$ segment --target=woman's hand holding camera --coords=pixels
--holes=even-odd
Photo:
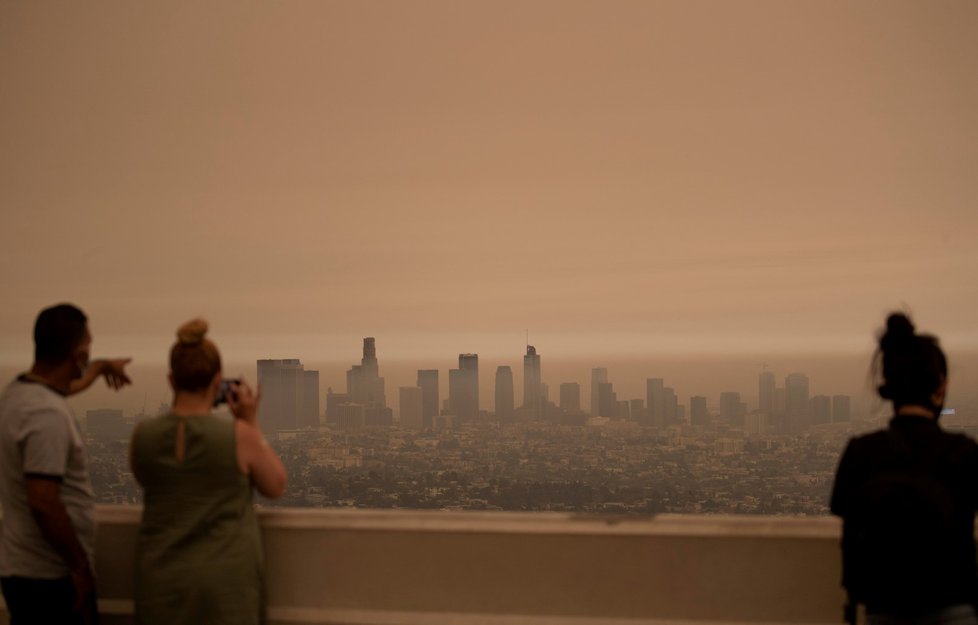
[[[257,427],[257,412],[260,395],[260,389],[255,393],[242,377],[239,381],[232,382],[232,392],[227,394],[227,401],[230,409],[235,418],[239,419]]]

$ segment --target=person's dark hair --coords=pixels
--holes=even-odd
[[[946,358],[936,337],[924,334],[917,334],[911,320],[904,313],[891,313],[887,319],[886,329],[879,338],[875,369],[881,378],[878,392],[881,397],[892,401],[895,407],[906,405],[933,406],[932,396],[946,379],[947,373]]]
[[[51,364],[61,362],[67,359],[83,340],[87,331],[87,318],[83,312],[73,305],[64,303],[46,308],[40,312],[35,322],[33,333],[35,349],[34,356],[35,362]]]
[[[170,367],[175,389],[179,391],[196,392],[206,389],[221,368],[221,359],[216,345],[205,337],[209,326],[206,321],[198,318],[183,324],[177,331],[177,341],[170,350]]]

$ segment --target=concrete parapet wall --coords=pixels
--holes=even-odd
[[[662,515],[652,518],[579,516],[557,513],[387,511],[335,509],[265,509],[259,516],[265,540],[267,591],[272,624],[405,625],[439,623],[482,625],[698,624],[706,622],[841,623],[839,523],[833,518],[804,518]],[[140,512],[139,507],[101,506],[97,564],[104,623],[131,623],[133,553]]]

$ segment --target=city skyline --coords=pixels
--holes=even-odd
[[[337,415],[343,414],[347,426],[350,418],[362,425],[392,425],[400,421],[402,409],[410,411],[409,420],[419,427],[431,427],[436,416],[450,414],[462,423],[482,420],[486,414],[495,419],[529,422],[555,418],[558,413],[622,418],[657,427],[678,424],[696,424],[696,401],[701,401],[700,409],[710,409],[722,422],[755,430],[769,426],[789,433],[812,424],[834,421],[833,412],[849,420],[851,396],[839,393],[812,395],[808,375],[800,372],[787,373],[779,387],[775,373],[763,365],[757,379],[758,392],[751,407],[741,400],[741,391],[723,390],[715,401],[701,395],[682,396],[662,378],[645,378],[645,394],[639,398],[619,396],[606,368],[591,368],[590,411],[582,411],[583,396],[579,382],[563,381],[554,383],[559,395],[550,399],[541,371],[542,354],[527,344],[523,365],[523,404],[516,409],[512,367],[503,364],[495,368],[494,383],[485,389],[478,376],[478,354],[459,353],[457,369],[448,369],[449,395],[439,402],[439,369],[417,369],[417,384],[398,387],[397,413],[386,403],[385,378],[381,373],[376,337],[363,337],[361,363],[346,370],[346,388],[321,387],[319,370],[307,370],[300,359],[257,359],[257,381],[263,390],[259,415],[267,432],[340,424]],[[763,413],[764,419],[751,425],[745,420],[749,412]],[[824,412],[829,416],[820,421],[818,415]],[[355,407],[358,417],[348,411]]]
[[[753,404],[760,403],[759,375],[777,370],[776,383],[782,386],[785,376],[798,370],[807,371],[812,381],[811,394],[845,394],[852,397],[852,410],[869,416],[885,414],[888,405],[878,398],[870,375],[871,351],[855,356],[814,357],[808,356],[762,358],[740,357],[702,359],[693,357],[666,357],[639,359],[596,360],[611,365],[603,367],[620,399],[648,398],[647,380],[654,375],[665,378],[689,410],[689,398],[695,395],[707,397],[712,410],[717,410],[720,392],[736,391]],[[171,394],[166,382],[166,366],[161,356],[156,364],[134,363],[131,367],[135,384],[117,393],[98,387],[70,400],[79,412],[103,408],[123,408],[128,415],[152,412],[157,405],[170,402]],[[393,398],[385,401],[389,409],[397,407],[398,388],[417,386],[419,369],[432,372],[438,411],[443,408],[449,392],[449,371],[457,367],[457,357],[446,356],[441,358],[384,359],[383,372]],[[546,373],[542,380],[549,385],[551,402],[559,405],[560,384],[571,383],[579,384],[582,410],[592,412],[591,389],[595,359],[551,359],[548,346]],[[326,389],[345,393],[349,372],[349,355],[364,339],[351,337],[347,341],[347,355],[338,354],[332,361],[310,361],[298,350],[280,361],[291,361],[319,373],[320,414],[326,409]],[[978,354],[950,353],[949,405],[978,408]],[[522,398],[523,371],[518,351],[507,360],[478,358],[484,366],[479,366],[480,410],[492,410],[495,399],[495,377],[499,367],[509,368],[513,380],[514,398]],[[234,362],[224,357],[225,376],[234,377],[242,375],[249,381],[257,382],[255,362]],[[0,374],[12,378],[24,368],[15,366],[0,367]]]
[[[580,413],[582,398],[579,382],[559,382],[559,399],[552,401],[547,396],[548,385],[542,378],[542,356],[533,345],[527,345],[523,361],[523,404],[516,409],[512,366],[497,365],[491,391],[482,393],[477,353],[458,354],[458,368],[448,370],[449,390],[447,398],[439,402],[439,369],[417,369],[417,385],[399,387],[399,412],[394,414],[387,408],[375,337],[364,337],[362,363],[347,371],[347,386],[344,392],[328,386],[323,423],[336,425],[339,421],[329,415],[331,410],[340,415],[350,403],[367,410],[380,410],[389,416],[370,419],[361,414],[360,425],[391,425],[400,419],[400,411],[408,409],[411,423],[419,427],[431,427],[433,417],[449,414],[463,423],[482,420],[484,412],[500,420],[535,421],[544,419],[548,412]],[[844,414],[844,420],[849,422],[851,397],[844,394],[810,395],[810,378],[802,372],[787,373],[780,387],[773,371],[763,365],[758,377],[758,393],[753,411],[765,414],[763,425],[794,431],[812,424],[834,422],[833,414]],[[604,367],[591,369],[590,416],[618,417],[657,427],[683,423],[696,424],[691,414],[698,398],[704,400],[702,406],[708,409],[711,403],[706,397],[691,395],[688,403],[662,378],[646,378],[645,398],[619,398]],[[739,426],[747,426],[748,404],[741,401],[741,391],[720,391],[715,406],[720,421]],[[281,361],[302,367],[297,360]],[[259,360],[259,374],[263,363],[271,361]],[[480,396],[494,398],[480,402]],[[818,406],[810,402],[818,397]]]

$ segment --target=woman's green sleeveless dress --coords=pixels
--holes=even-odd
[[[187,417],[165,415],[140,423],[132,438],[132,459],[135,472],[144,488],[144,509],[138,537],[135,598],[136,622],[145,625],[182,625],[255,624],[264,622],[261,540],[252,501],[251,480],[240,472],[237,462],[234,423],[231,419],[210,415]],[[178,425],[181,420],[185,423],[185,455],[180,461],[175,454]]]

